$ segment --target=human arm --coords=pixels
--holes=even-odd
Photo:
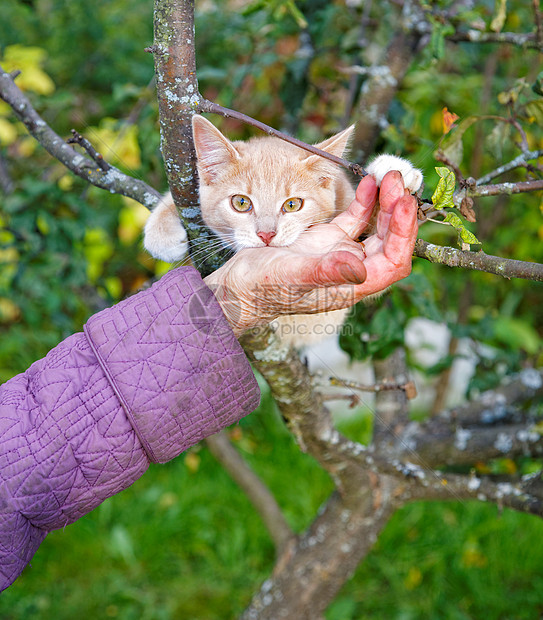
[[[84,333],[74,334],[19,376],[0,386],[0,591],[10,585],[29,561],[48,532],[71,523],[135,481],[144,473],[150,462],[166,462],[210,434],[233,423],[256,408],[259,398],[258,388],[249,365],[212,294],[194,269],[182,268],[167,274],[152,287],[90,318]]]

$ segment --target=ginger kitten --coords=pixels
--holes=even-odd
[[[348,207],[354,197],[354,190],[345,172],[332,162],[274,137],[259,137],[244,141],[229,141],[213,124],[196,114],[193,118],[193,133],[198,162],[200,205],[204,222],[224,243],[236,252],[246,247],[287,246],[293,243],[302,232],[314,224],[328,221]],[[182,259],[188,250],[187,236],[169,192],[161,200],[148,219],[144,233],[144,245],[150,254],[167,262],[174,262]],[[300,347],[337,332],[348,311],[340,310],[327,313],[282,317],[273,322],[283,343]],[[388,170],[399,170],[410,192],[416,192],[422,183],[422,174],[406,160],[390,155],[381,155],[368,165],[367,171],[375,177],[378,185]],[[339,157],[343,155],[355,127],[352,126],[316,145],[319,149]]]

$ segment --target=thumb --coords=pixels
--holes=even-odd
[[[306,258],[298,276],[302,283],[308,285],[308,288],[317,287],[324,287],[351,284],[360,284],[364,282],[367,275],[365,266],[362,260],[349,251],[336,251],[320,257],[310,258]]]

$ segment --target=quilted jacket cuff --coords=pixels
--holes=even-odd
[[[91,317],[85,327],[87,338],[151,461],[162,463],[170,460],[202,439],[237,421],[255,409],[260,398],[257,384],[249,364],[218,303],[195,269],[187,267],[168,272],[153,287]]]

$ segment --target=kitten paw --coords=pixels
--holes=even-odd
[[[173,263],[182,259],[186,254],[188,250],[188,241],[187,234],[180,220],[170,195],[168,194],[162,198],[149,217],[144,228],[144,247],[152,256],[168,263]]]
[[[385,154],[379,156],[366,166],[367,172],[374,177],[379,187],[386,173],[392,170],[398,170],[402,175],[405,187],[413,194],[420,188],[423,180],[423,176],[421,171],[417,169],[408,161],[399,157]]]

